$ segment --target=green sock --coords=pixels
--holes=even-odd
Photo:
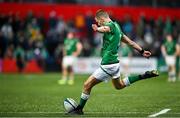
[[[129,77],[128,77],[130,84],[131,84],[139,80],[141,80],[140,76],[131,76]]]
[[[83,93],[82,92],[80,101],[79,105],[81,109],[83,109],[90,95],[88,94]]]
[[[124,84],[127,86],[128,86],[133,83],[140,80],[154,77],[158,76],[158,73],[156,72],[153,73],[153,71],[147,71],[146,73],[139,75],[135,76],[131,76],[123,79]]]
[[[81,109],[83,109],[87,101],[88,100],[85,100],[81,98],[80,101],[79,105]]]

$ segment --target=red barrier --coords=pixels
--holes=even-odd
[[[14,73],[18,72],[18,68],[16,64],[16,60],[15,59],[5,58],[4,60],[3,58],[2,65],[2,72],[5,73]]]
[[[18,68],[16,64],[16,60],[12,58],[13,59],[7,58],[6,58],[2,60],[2,72],[5,73],[15,73],[19,72]],[[28,61],[26,64],[25,68],[23,70],[24,73],[42,73],[43,71],[38,65],[36,61],[35,60],[31,60],[32,61]]]
[[[156,19],[161,16],[164,18],[169,17],[172,19],[176,18],[180,19],[180,8],[161,8],[143,7],[133,7],[109,6],[111,7],[103,6],[96,6],[90,5],[92,6],[86,5],[72,5],[60,4],[56,4],[34,3],[10,3],[0,3],[0,13],[6,14],[13,13],[19,13],[21,17],[25,17],[28,11],[32,11],[36,14],[34,15],[40,15],[38,14],[43,13],[46,18],[49,17],[49,13],[52,11],[56,11],[57,15],[60,16],[64,16],[62,17],[66,20],[74,18],[75,16],[76,15],[80,13],[85,14],[89,11],[90,11],[94,14],[96,11],[97,10],[101,8],[106,10],[112,13],[114,17],[118,19],[122,19],[122,15],[123,16],[127,14],[131,15],[134,21],[137,21],[140,15],[141,16],[143,14],[148,18],[153,17]]]
[[[38,65],[36,61],[37,60],[32,60],[28,62],[27,63],[23,71],[25,73],[42,73],[43,71]]]

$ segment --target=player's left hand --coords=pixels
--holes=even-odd
[[[142,55],[147,58],[149,58],[151,56],[151,52],[149,51],[144,51],[144,53]]]

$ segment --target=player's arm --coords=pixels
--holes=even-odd
[[[165,46],[163,45],[162,44],[161,49],[162,55],[165,56],[167,55],[166,52]]]
[[[175,56],[179,56],[180,54],[180,47],[177,43],[176,45],[176,49]]]
[[[62,50],[63,56],[66,56],[65,46],[63,46]]]
[[[123,42],[132,47],[141,53],[144,57],[149,58],[151,56],[151,52],[149,51],[147,51],[142,48],[136,43],[130,39],[130,38],[125,35],[124,34],[122,38],[122,42]]]
[[[102,33],[106,32],[110,32],[111,31],[109,26],[102,26],[98,27],[96,24],[92,24],[92,29],[95,31]]]
[[[80,54],[82,49],[82,45],[79,41],[76,45],[76,49],[78,49],[72,54],[75,56],[81,55]]]

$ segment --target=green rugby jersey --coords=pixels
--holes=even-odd
[[[170,42],[166,40],[165,41],[163,45],[165,46],[166,52],[168,55],[174,55],[176,51],[176,42],[174,40]]]
[[[119,62],[118,57],[118,51],[120,43],[121,37],[122,39],[123,34],[121,30],[119,25],[115,22],[111,22],[113,21],[106,23],[105,22],[105,26],[109,26],[111,31],[109,32],[104,33],[103,38],[103,45],[101,51],[101,56],[102,58],[101,65],[104,65],[117,63]]]
[[[77,49],[76,50],[76,45],[78,42],[78,40],[76,39],[70,39],[66,38],[64,42],[64,47],[66,54],[67,56],[68,54],[68,56],[73,54],[73,51],[74,53]]]

